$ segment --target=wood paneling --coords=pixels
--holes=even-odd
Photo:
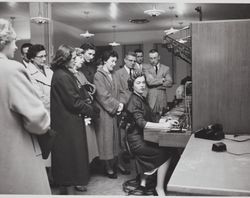
[[[250,20],[235,20],[233,21],[228,21],[206,22],[192,24],[192,67],[193,89],[193,131],[212,123],[222,123],[225,132],[229,134],[239,134],[246,133],[250,134]]]

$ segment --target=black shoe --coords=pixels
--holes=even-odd
[[[119,167],[117,167],[119,171],[120,171],[122,175],[129,175],[132,173],[130,171],[124,168],[122,168],[118,166]]]
[[[112,179],[117,179],[117,174],[115,172],[111,173],[106,172],[105,175]]]
[[[86,192],[87,190],[86,186],[78,185],[73,187],[76,189],[74,190],[82,192]]]

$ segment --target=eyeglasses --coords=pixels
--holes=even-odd
[[[38,58],[46,58],[48,56],[46,55],[43,55],[39,56],[35,56]]]
[[[136,60],[126,59],[131,62],[136,62]]]

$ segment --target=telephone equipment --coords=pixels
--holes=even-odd
[[[215,123],[217,124],[212,124],[204,128],[202,128],[196,131],[194,135],[194,137],[199,138],[211,140],[220,140],[225,138],[225,135],[223,131],[223,126],[221,124]]]

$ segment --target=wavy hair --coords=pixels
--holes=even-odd
[[[60,68],[67,68],[67,65],[70,61],[72,57],[72,53],[75,51],[74,48],[71,47],[66,45],[61,45],[56,52],[56,54],[52,61],[51,66],[54,71]]]
[[[11,24],[8,20],[2,19],[0,17],[0,51],[2,51],[6,45],[10,43],[12,41],[16,39],[16,34]]]
[[[118,60],[118,53],[116,51],[112,50],[107,50],[109,51],[105,51],[102,56],[101,59],[103,64],[111,57],[116,57]]]
[[[40,44],[36,44],[31,46],[30,46],[27,53],[27,57],[30,61],[33,57],[34,59],[40,51],[44,51],[45,49],[46,48],[42,45]]]
[[[132,92],[134,91],[133,87],[134,83],[135,80],[139,77],[145,76],[144,77],[146,76],[140,71],[136,71],[138,70],[134,71],[134,72],[127,81],[128,85],[128,89]]]

